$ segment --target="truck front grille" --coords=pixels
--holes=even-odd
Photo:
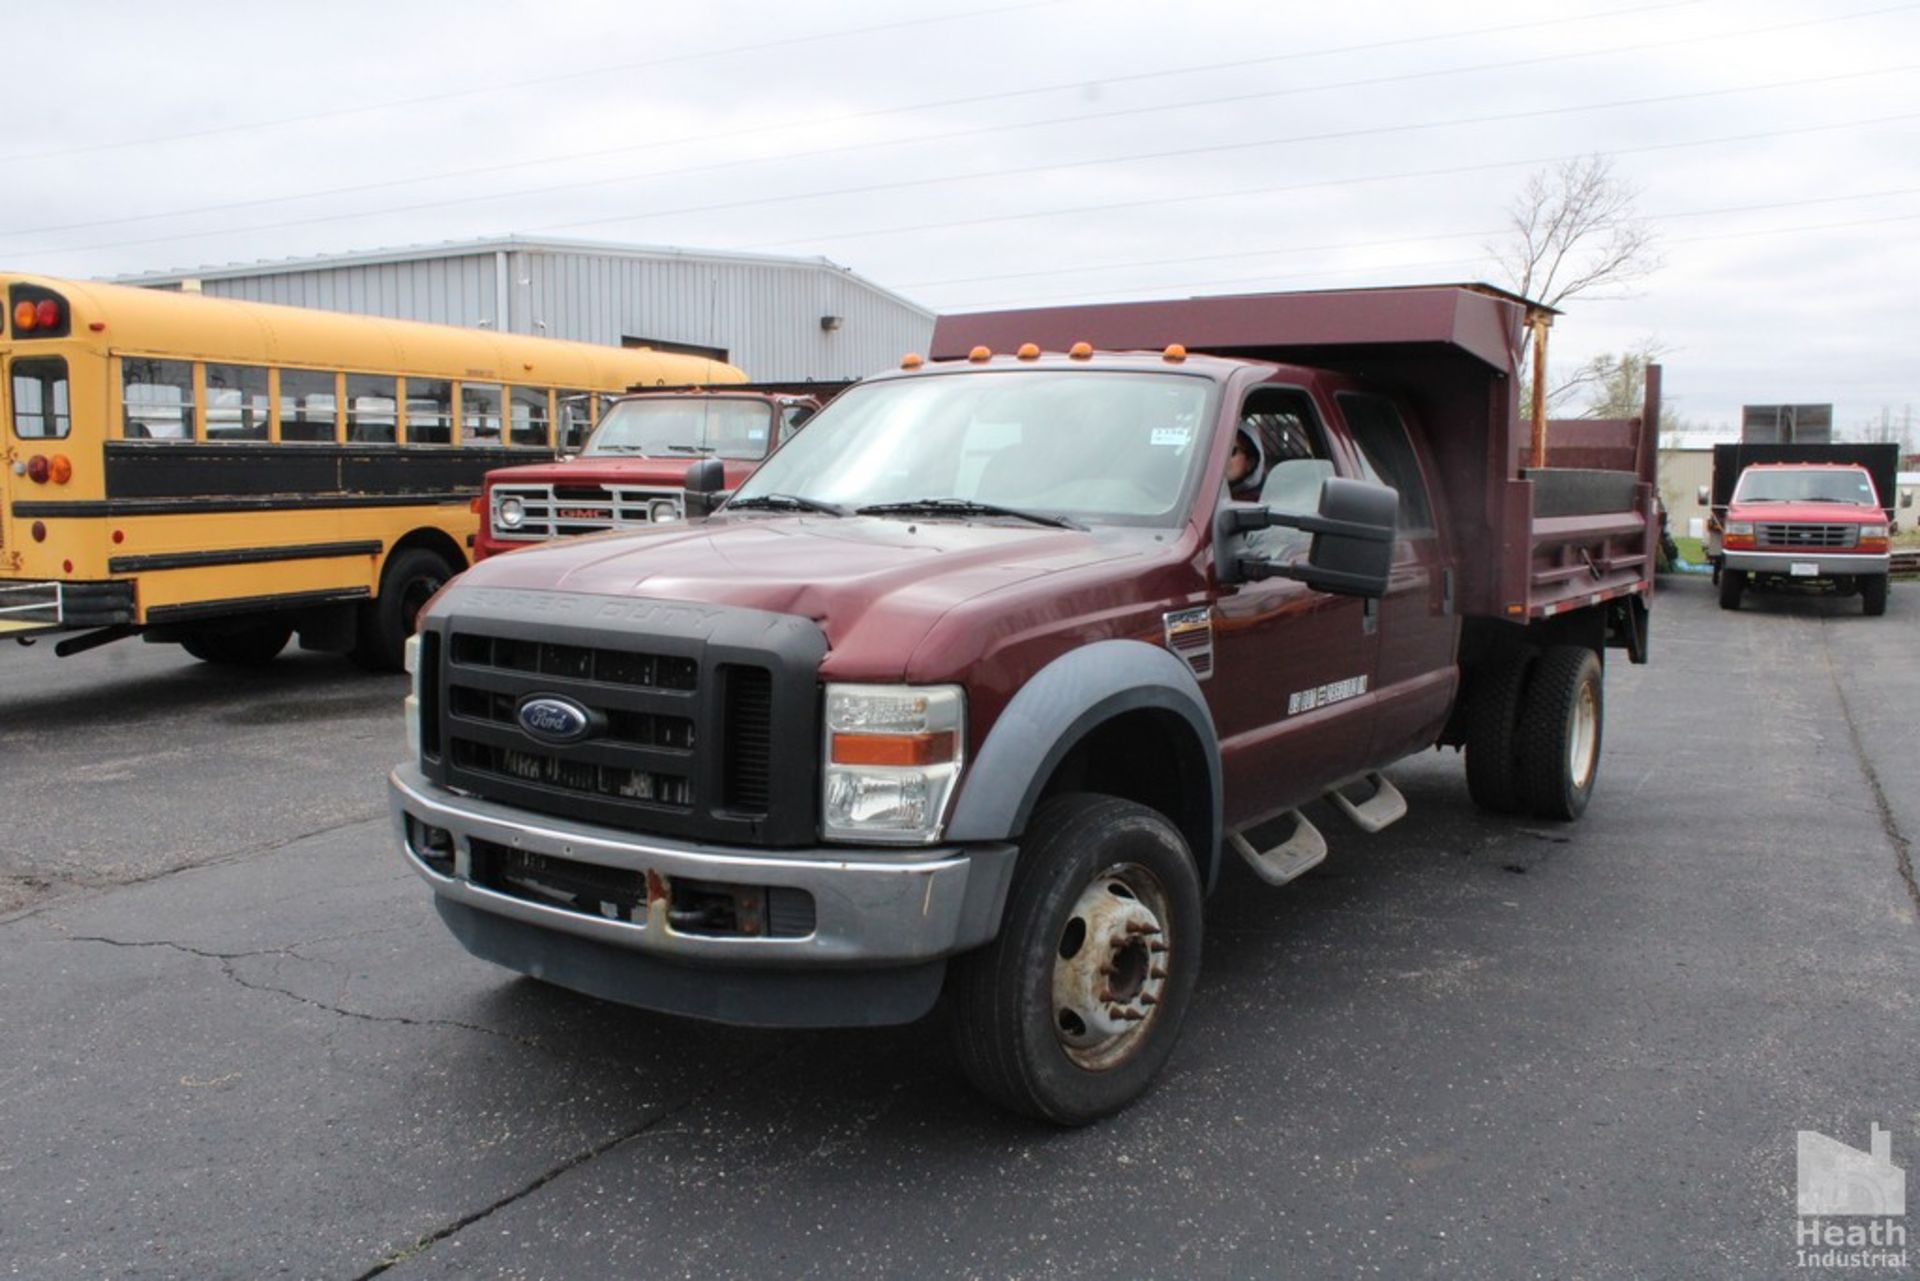
[[[1794,523],[1761,523],[1756,526],[1756,546],[1775,548],[1840,548],[1856,546],[1859,526],[1852,524]]]
[[[826,645],[818,629],[806,621],[758,612],[640,603],[640,609],[658,612],[665,634],[539,619],[459,616],[429,623],[442,660],[428,670],[436,687],[421,699],[436,721],[423,729],[423,769],[444,785],[524,809],[640,833],[758,845],[807,845],[816,835],[818,775],[818,663]],[[559,700],[584,715],[585,726],[572,737],[536,731],[522,710],[531,699]],[[742,617],[736,644],[700,616]],[[605,598],[561,597],[592,601],[591,610],[628,610],[634,603]],[[517,601],[544,599],[543,594],[511,593]]]
[[[642,528],[666,519],[677,519],[683,514],[682,491],[670,488],[584,484],[578,485],[502,485],[492,487],[489,518],[492,536],[498,540],[531,542],[625,528]],[[509,527],[500,521],[500,503],[509,496],[521,500],[523,516],[519,524]]]

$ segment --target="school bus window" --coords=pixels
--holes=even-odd
[[[405,379],[406,439],[409,444],[451,444],[452,400],[452,381],[409,377]]]
[[[348,440],[357,443],[394,443],[396,439],[397,413],[397,379],[390,376],[347,374],[346,385]]]
[[[558,447],[562,452],[577,453],[582,449],[593,424],[592,394],[582,390],[560,390],[555,393],[558,410]]]
[[[193,439],[195,434],[195,403],[193,385],[193,368],[191,362],[139,357],[122,357],[122,396],[124,419],[124,434],[127,438],[181,441]]]
[[[460,387],[461,425],[461,444],[496,446],[502,443],[502,388],[497,385],[462,383]]]
[[[336,440],[336,376],[333,372],[298,369],[282,369],[279,374],[280,388],[279,408],[280,440],[290,442],[332,442]]]
[[[268,370],[263,367],[215,364],[206,365],[207,440],[249,440],[266,441],[269,437],[269,401]]]
[[[517,446],[547,447],[549,443],[549,392],[543,389],[512,387],[509,391],[511,417],[510,444]]]
[[[67,366],[64,358],[15,359],[12,367],[13,431],[16,438],[32,440],[65,439],[71,428]]]

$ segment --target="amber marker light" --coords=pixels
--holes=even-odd
[[[1037,344],[1029,342],[1020,346],[1017,352],[1017,357],[1022,360],[1034,360],[1040,356],[1041,350]]]
[[[1070,358],[1080,360],[1090,359],[1093,353],[1092,345],[1084,341],[1073,343],[1068,353]]]
[[[13,321],[16,331],[23,332],[29,332],[37,328],[37,316],[36,309],[31,301],[23,300],[16,305],[13,312]]]
[[[992,353],[988,347],[981,345],[971,349],[968,358],[970,362],[981,363],[990,360]]]
[[[71,480],[73,472],[72,464],[68,456],[56,454],[50,459],[50,475],[53,483],[62,485],[66,484]]]
[[[906,353],[900,361],[900,368],[907,370],[921,369],[924,363],[923,357],[917,353]]]
[[[1179,363],[1184,361],[1188,354],[1187,349],[1182,344],[1174,343],[1167,346],[1163,352],[1163,359],[1172,363]]]
[[[836,764],[910,767],[931,765],[952,761],[956,755],[957,737],[952,730],[911,734],[878,734],[834,733],[831,740],[831,761]]]

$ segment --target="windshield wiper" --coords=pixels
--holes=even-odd
[[[668,452],[685,453],[710,454],[714,452],[714,447],[701,445],[691,444],[668,443],[664,447]]]
[[[900,501],[868,505],[855,509],[857,515],[921,514],[963,516],[999,516],[1019,519],[1043,526],[1084,531],[1087,527],[1064,517],[953,497],[944,497]]]
[[[814,512],[840,517],[847,516],[847,510],[839,505],[802,496],[782,493],[766,493],[734,499],[727,504],[725,510],[733,510],[763,508],[781,510]]]

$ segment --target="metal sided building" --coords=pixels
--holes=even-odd
[[[796,257],[515,237],[120,277],[117,283],[194,290],[207,295],[591,342],[707,355],[729,362],[759,381],[846,380],[894,366],[904,353],[926,351],[935,314],[821,257]]]

